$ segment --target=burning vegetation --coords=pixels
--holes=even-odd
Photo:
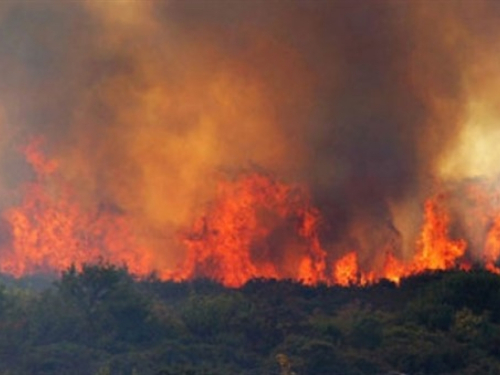
[[[323,221],[320,210],[313,206],[309,195],[305,189],[278,181],[270,175],[260,172],[247,172],[230,179],[221,179],[214,199],[208,204],[203,215],[178,234],[186,249],[185,259],[178,265],[164,269],[158,268],[151,251],[143,246],[135,233],[132,219],[117,207],[103,205],[86,207],[79,204],[71,186],[58,172],[58,162],[46,157],[41,151],[42,141],[37,139],[22,150],[36,177],[23,187],[21,205],[7,209],[3,215],[9,241],[5,243],[0,264],[1,271],[18,276],[39,272],[62,271],[74,264],[78,266],[106,261],[127,266],[134,275],[145,276],[154,273],[165,279],[185,280],[200,277],[207,277],[221,282],[227,286],[239,287],[253,278],[293,279],[308,284],[323,283],[345,285],[370,283],[384,278],[397,282],[403,277],[429,270],[469,269],[473,263],[481,264],[492,272],[500,272],[496,265],[500,252],[499,228],[500,216],[490,212],[490,217],[482,220],[489,226],[484,229],[484,245],[479,259],[467,250],[470,246],[464,238],[451,238],[450,214],[446,208],[447,198],[442,194],[425,200],[421,229],[412,258],[402,259],[395,248],[386,251],[380,264],[361,265],[359,261],[357,248],[340,255],[322,245]],[[469,191],[479,193],[479,185],[475,184]],[[481,199],[493,200],[482,191]]]
[[[254,278],[290,279],[308,284],[368,284],[384,278],[394,281],[428,270],[469,269],[480,266],[499,274],[500,243],[499,166],[499,70],[500,8],[492,1],[460,2],[335,1],[331,2],[271,1],[265,4],[192,2],[105,2],[88,0],[57,7],[47,1],[29,5],[7,1],[0,6],[0,27],[9,38],[0,41],[0,69],[6,73],[0,89],[0,211],[0,271],[18,276],[39,272],[59,272],[69,267],[105,261],[125,266],[138,277],[155,273],[164,280],[188,280],[204,276],[235,288]]]

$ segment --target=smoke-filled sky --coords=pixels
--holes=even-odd
[[[44,136],[46,153],[60,161],[63,174],[78,187],[79,199],[89,205],[99,201],[116,206],[135,217],[138,225],[150,242],[166,243],[170,234],[193,219],[210,198],[219,175],[258,166],[284,180],[308,186],[328,228],[324,241],[363,248],[369,252],[390,241],[412,242],[421,217],[421,200],[430,194],[435,181],[499,174],[500,110],[500,4],[496,1],[319,1],[220,1],[148,1],[136,0],[94,1],[21,0],[0,2],[0,202],[3,208],[16,203],[13,191],[32,176],[17,148],[34,136]]]

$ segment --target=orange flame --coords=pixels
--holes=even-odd
[[[211,277],[229,286],[239,286],[254,277],[275,278],[291,277],[308,283],[316,283],[323,279],[326,266],[326,253],[320,246],[317,233],[318,213],[315,209],[310,208],[307,195],[300,189],[291,187],[259,174],[249,174],[238,180],[220,182],[218,198],[208,215],[199,220],[185,239],[188,250],[188,256],[180,274],[181,279],[199,276]],[[284,235],[292,233],[286,231],[291,222],[295,222],[297,242],[303,242],[301,258],[286,267],[279,267],[270,248],[270,238],[284,230]],[[273,245],[280,247],[279,242]]]
[[[24,149],[26,159],[32,167],[36,176],[36,180],[26,185],[21,205],[8,210],[2,215],[12,228],[12,242],[10,251],[2,256],[0,270],[18,276],[28,273],[39,272],[48,272],[65,269],[74,264],[78,266],[84,263],[97,262],[100,258],[114,263],[127,264],[131,272],[143,274],[148,271],[147,265],[148,261],[138,247],[126,217],[117,210],[103,206],[86,211],[71,199],[71,189],[62,182],[57,174],[57,163],[53,160],[47,159],[39,150],[42,141],[37,140]]]
[[[385,262],[383,270],[383,277],[391,281],[398,283],[402,277],[409,273],[408,268],[405,264],[396,258],[392,253],[388,252],[386,255]]]
[[[445,210],[440,206],[440,196],[431,198],[427,199],[424,206],[424,221],[421,233],[416,245],[416,251],[410,262],[406,263],[399,260],[390,252],[386,253],[385,262],[382,277],[397,283],[403,277],[429,270],[443,270],[452,268],[458,266],[465,269],[467,265],[463,259],[466,249],[466,243],[463,239],[455,240],[449,239],[449,217]]]
[[[340,285],[345,286],[358,283],[359,278],[358,261],[357,252],[351,251],[338,260],[334,265],[334,282]]]
[[[320,211],[311,205],[310,198],[304,188],[283,183],[259,173],[247,173],[236,179],[220,181],[216,196],[205,212],[182,236],[187,255],[175,271],[154,268],[158,263],[153,251],[142,246],[127,213],[108,203],[90,207],[79,205],[70,186],[60,175],[57,161],[47,158],[40,150],[43,141],[36,140],[23,149],[27,161],[32,167],[35,178],[23,188],[21,204],[5,211],[2,216],[10,228],[10,246],[0,252],[0,271],[18,276],[31,273],[60,271],[74,264],[78,266],[103,260],[119,264],[126,264],[133,274],[146,275],[154,271],[164,278],[187,279],[198,277],[206,277],[220,281],[227,286],[239,287],[252,278],[291,278],[307,284],[325,283],[344,285],[371,283],[382,277],[398,283],[402,277],[428,270],[442,270],[456,267],[467,268],[467,242],[463,239],[452,239],[450,235],[450,217],[444,202],[444,196],[438,195],[426,200],[424,207],[424,220],[413,258],[403,261],[389,250],[380,269],[362,269],[359,264],[359,252],[353,250],[333,262],[335,247],[326,252],[320,241],[321,217]],[[478,218],[481,225],[490,221],[491,226],[485,235],[482,260],[489,271],[500,273],[496,263],[500,257],[500,215],[493,212]],[[474,194],[487,207],[488,191],[477,188],[480,194]],[[477,204],[475,210],[482,211]]]
[[[485,267],[492,272],[500,274],[500,269],[494,264],[500,257],[500,216],[497,216],[495,219],[493,224],[486,237],[485,246],[483,256],[485,263]]]
[[[417,252],[412,265],[412,272],[415,273],[425,270],[442,270],[451,268],[457,265],[457,261],[464,256],[466,248],[466,243],[463,239],[457,240],[450,240],[448,232],[449,222],[449,218],[447,214],[439,205],[438,198],[428,199],[425,204],[424,223],[420,238],[417,244]]]

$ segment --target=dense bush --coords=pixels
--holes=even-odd
[[[245,375],[280,374],[284,375],[357,374],[496,374],[500,373],[500,277],[484,271],[430,273],[407,278],[398,286],[387,281],[364,287],[308,286],[292,281],[252,280],[240,289],[228,289],[210,280],[184,282],[162,281],[153,276],[145,280],[136,280],[123,268],[106,264],[87,265],[80,271],[73,267],[65,271],[59,279],[41,288],[30,282],[5,278],[0,290],[0,374],[164,375],[239,374]]]

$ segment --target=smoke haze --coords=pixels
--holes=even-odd
[[[44,136],[46,152],[61,162],[62,173],[76,188],[82,204],[109,204],[133,216],[139,235],[150,248],[162,253],[157,259],[167,265],[182,259],[177,250],[175,234],[200,214],[213,195],[219,174],[233,173],[257,166],[283,180],[306,185],[324,218],[323,240],[331,253],[360,248],[360,263],[373,261],[388,246],[401,255],[411,252],[420,225],[422,200],[433,192],[434,182],[482,176],[496,176],[500,171],[498,142],[500,138],[499,116],[500,5],[494,1],[164,1],[5,1],[0,4],[0,177],[0,202],[2,209],[16,203],[16,189],[31,177],[30,170],[17,150],[33,136]]]

